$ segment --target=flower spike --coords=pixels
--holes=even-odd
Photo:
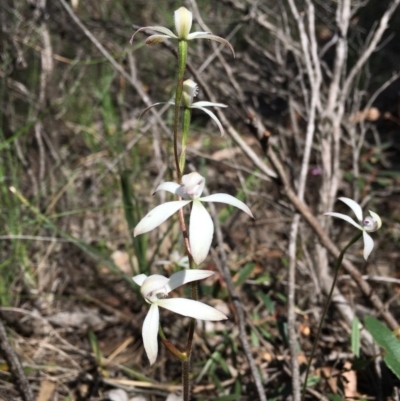
[[[196,264],[200,264],[207,257],[211,244],[214,230],[214,226],[211,217],[201,202],[221,202],[239,208],[253,218],[252,212],[244,203],[232,196],[227,194],[217,194],[201,197],[205,184],[205,178],[196,172],[193,172],[182,177],[182,185],[172,182],[164,182],[157,187],[156,191],[165,190],[181,197],[182,200],[167,202],[158,206],[149,212],[138,224],[134,230],[134,236],[149,232],[160,225],[176,212],[186,205],[192,202],[192,208],[190,216],[189,239],[191,253]]]
[[[149,36],[146,41],[146,44],[151,45],[160,43],[168,39],[174,39],[182,41],[188,41],[201,38],[216,41],[225,45],[231,52],[234,58],[235,56],[234,49],[228,41],[220,37],[214,35],[209,32],[196,32],[190,33],[193,17],[191,12],[184,7],[181,7],[174,12],[175,29],[177,33],[177,35],[167,28],[159,26],[149,26],[138,29],[133,35],[130,41],[131,44],[135,35],[139,32],[147,29],[159,33]]]
[[[359,223],[355,221],[350,217],[341,213],[331,212],[324,213],[324,215],[335,217],[342,219],[346,221],[354,226],[363,232],[364,248],[363,257],[367,260],[374,247],[374,243],[372,237],[367,233],[377,231],[381,227],[382,221],[379,215],[372,211],[369,211],[370,215],[363,218],[362,208],[358,203],[351,199],[346,197],[342,197],[338,199],[340,200],[348,205],[353,211]]]
[[[169,279],[161,275],[154,275],[148,276],[141,274],[133,277],[133,281],[141,287],[141,293],[147,303],[151,305],[142,327],[142,337],[145,350],[151,365],[155,362],[158,352],[158,344],[157,340],[159,324],[159,306],[179,314],[197,319],[213,321],[225,320],[227,317],[216,309],[198,301],[181,298],[167,298],[169,293],[176,288],[190,282],[204,279],[214,274],[213,272],[204,270],[184,270],[173,274]]]

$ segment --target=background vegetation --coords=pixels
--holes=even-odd
[[[213,122],[200,113],[194,113],[187,165],[205,175],[209,192],[227,192],[247,202],[256,217],[254,222],[238,211],[220,206],[212,212],[222,228],[222,239],[215,238],[214,249],[204,268],[216,270],[215,278],[201,285],[202,299],[230,315],[229,323],[198,326],[193,365],[193,400],[253,400],[258,398],[248,358],[245,354],[232,294],[226,284],[227,267],[245,314],[245,333],[268,399],[288,399],[292,390],[293,362],[290,358],[287,317],[290,265],[296,269],[295,325],[300,373],[310,352],[334,260],[305,218],[300,218],[269,152],[273,148],[294,190],[305,179],[301,202],[310,209],[339,248],[352,236],[352,227],[326,221],[321,213],[332,209],[347,213],[346,206],[333,204],[338,195],[352,197],[381,215],[385,226],[374,236],[376,248],[366,264],[362,258],[362,244],[355,244],[348,257],[388,313],[384,316],[347,270],[340,276],[337,297],[343,297],[330,308],[314,363],[309,398],[398,399],[397,380],[380,361],[379,350],[365,332],[358,357],[351,345],[353,317],[378,316],[393,330],[399,317],[400,157],[399,107],[400,17],[396,2],[373,0],[366,2],[352,1],[345,38],[336,11],[343,2],[297,2],[300,14],[297,19],[289,2],[237,0],[197,1],[200,19],[194,1],[88,0],[67,2],[63,0],[1,0],[0,9],[0,311],[12,347],[20,357],[34,395],[40,400],[106,400],[110,390],[123,389],[130,397],[143,396],[147,400],[163,400],[179,389],[179,366],[163,349],[155,366],[150,369],[142,347],[141,326],[147,310],[130,278],[134,273],[170,272],[178,268],[171,257],[179,230],[174,222],[135,240],[132,236],[132,226],[160,200],[150,196],[160,182],[173,179],[171,142],[172,108],[153,109],[139,120],[140,113],[152,103],[170,100],[174,94],[176,58],[168,43],[154,47],[144,46],[145,35],[138,34],[131,46],[128,39],[139,26],[160,25],[173,28],[173,11],[183,5],[194,11],[196,30],[208,30],[230,40],[238,55],[234,60],[223,50],[204,40],[190,45],[191,74],[200,85],[199,100],[216,100],[230,106],[222,115],[227,134],[221,138]],[[389,25],[366,62],[350,80],[347,94],[327,113],[338,44],[345,39],[347,54],[337,87],[342,94],[346,78],[368,48],[384,14],[392,6]],[[0,390],[18,400],[20,386],[5,357],[0,366]],[[169,337],[178,340],[186,331],[187,322],[166,312],[162,318],[171,321]],[[315,39],[316,60],[302,48],[301,21],[305,22],[307,36]],[[305,178],[300,176],[309,131],[314,133]],[[311,3],[315,12],[315,25],[309,24]],[[296,214],[298,234],[292,237]],[[320,100],[314,107],[311,100],[314,95]],[[314,63],[310,73],[306,60]],[[228,252],[224,262],[221,250]]]

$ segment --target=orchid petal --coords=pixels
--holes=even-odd
[[[172,102],[158,102],[150,106],[143,110],[139,117],[140,119],[145,114],[151,109],[156,106],[163,104],[170,104],[174,105],[174,103]]]
[[[141,295],[145,298],[146,302],[151,303],[158,301],[158,294],[161,294],[163,296],[167,296],[169,291],[168,292],[167,285],[170,279],[161,275],[155,274],[146,278],[144,282],[141,287]]]
[[[179,39],[187,40],[192,24],[192,13],[184,7],[180,7],[179,9],[174,12],[175,26],[176,31]]]
[[[144,274],[140,274],[138,275],[137,275],[133,277],[132,278],[133,281],[140,286],[142,286],[143,283],[147,277],[148,276]]]
[[[136,236],[150,231],[157,227],[165,221],[172,215],[184,206],[192,201],[188,201],[182,200],[180,201],[174,201],[165,203],[158,206],[153,209],[144,217],[143,217],[134,230],[134,236]]]
[[[195,269],[197,270],[185,270],[174,273],[170,278],[168,283],[166,286],[168,293],[178,287],[190,282],[204,279],[214,274],[215,273],[211,271],[203,270]]]
[[[369,210],[369,212],[371,216],[374,220],[376,223],[376,230],[378,230],[382,225],[382,221],[380,217],[377,213],[374,212]]]
[[[199,198],[201,195],[204,189],[205,183],[205,178],[200,175],[200,174],[196,172],[193,172],[182,176],[182,181],[183,187],[182,185],[181,189],[184,195],[185,194],[193,198]]]
[[[345,203],[352,209],[356,216],[359,222],[362,223],[363,219],[363,215],[361,206],[356,202],[353,200],[349,198],[343,197],[341,197],[338,199]]]
[[[147,27],[143,27],[138,29],[133,35],[130,41],[131,45],[132,44],[134,37],[137,33],[146,30],[151,30],[156,32],[160,32],[166,35],[171,38],[178,39],[178,38],[172,31],[167,28],[160,26],[149,26]]]
[[[170,38],[170,36],[168,35],[163,35],[155,34],[157,35],[152,35],[147,38],[145,42],[147,46],[148,45],[155,45],[164,42],[165,40]]]
[[[192,104],[192,108],[195,107],[222,107],[224,108],[229,106],[221,103],[217,103],[206,101],[199,101]]]
[[[191,317],[196,319],[216,321],[224,320],[228,318],[221,312],[212,307],[198,301],[182,298],[169,298],[167,299],[161,299],[157,302],[159,306],[179,314],[187,317]]]
[[[156,189],[155,192],[162,190],[168,191],[169,192],[175,195],[177,194],[176,192],[180,187],[181,186],[177,183],[173,182],[163,182],[165,183],[161,183]]]
[[[199,265],[206,258],[210,248],[214,230],[213,222],[209,214],[200,201],[194,199],[190,218],[189,237],[191,253],[196,264]]]
[[[367,232],[363,231],[364,247],[363,255],[365,260],[367,260],[369,256],[372,251],[374,246],[374,242],[372,238]]]
[[[344,220],[348,222],[357,228],[363,231],[364,231],[362,227],[358,224],[350,217],[346,215],[340,213],[332,212],[326,212],[328,213],[324,213],[324,215],[329,216],[336,217]]]
[[[217,36],[210,34],[206,32],[194,32],[190,34],[189,34],[187,39],[189,40],[202,38],[216,41],[225,45],[231,52],[233,56],[234,57],[235,57],[235,53],[233,48],[232,46],[227,40]]]
[[[146,317],[143,324],[142,331],[142,335],[144,347],[149,360],[151,365],[155,362],[158,352],[158,343],[157,339],[159,324],[159,310],[157,304],[152,304]]]
[[[217,124],[222,136],[224,134],[224,130],[222,125],[216,115],[205,107],[195,106],[193,103],[191,109],[199,109],[201,110],[210,116],[215,122]],[[197,103],[199,103],[198,101]]]
[[[246,213],[251,217],[254,218],[254,217],[250,209],[243,202],[232,196],[228,194],[215,194],[207,196],[199,198],[200,201],[209,202],[218,202],[228,204],[232,206],[236,207],[240,209]]]

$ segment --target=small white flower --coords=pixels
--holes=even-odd
[[[361,206],[353,200],[345,197],[342,197],[338,199],[345,203],[352,209],[356,216],[359,223],[355,222],[352,218],[346,215],[340,213],[330,212],[325,213],[324,215],[340,218],[348,222],[363,232],[364,248],[363,255],[366,261],[374,247],[374,243],[372,238],[367,232],[373,232],[377,230],[381,227],[382,223],[380,216],[373,211],[369,211],[370,215],[363,218],[363,215]]]
[[[222,136],[224,132],[222,124],[214,113],[207,109],[207,107],[228,107],[227,105],[220,103],[215,103],[207,101],[203,101],[193,102],[194,97],[198,94],[198,86],[193,80],[189,79],[185,81],[184,80],[183,85],[182,102],[184,107],[194,109],[200,109],[211,117],[217,125]],[[168,102],[158,102],[148,107],[141,113],[141,118],[149,110],[154,107],[162,104],[166,104],[175,105],[175,101],[170,101]]]
[[[158,206],[149,212],[138,224],[134,230],[134,236],[136,236],[150,231],[157,227],[185,205],[192,203],[192,208],[190,216],[189,238],[191,253],[196,264],[200,264],[206,257],[209,251],[211,244],[214,230],[214,226],[210,215],[202,204],[202,202],[220,202],[235,206],[254,218],[250,210],[244,203],[232,196],[227,194],[217,194],[201,197],[205,184],[205,178],[196,172],[193,172],[182,177],[182,185],[172,182],[164,182],[157,187],[156,191],[165,190],[181,197],[184,199],[165,203]]]
[[[228,47],[234,57],[235,55],[233,48],[228,41],[220,37],[214,35],[209,32],[196,32],[190,33],[192,25],[192,13],[184,7],[181,7],[174,12],[175,27],[177,34],[176,36],[170,29],[159,26],[149,26],[138,29],[133,35],[131,39],[131,43],[136,33],[147,29],[161,33],[149,36],[146,41],[146,44],[157,44],[162,42],[167,39],[174,39],[188,41],[195,39],[207,39],[216,41],[221,43]]]
[[[158,352],[158,344],[157,340],[159,324],[159,306],[176,313],[197,319],[216,321],[228,319],[223,313],[201,302],[189,299],[181,298],[167,298],[169,293],[176,288],[182,285],[190,282],[204,279],[214,274],[213,272],[202,270],[184,270],[173,274],[169,279],[161,275],[154,275],[148,276],[141,274],[133,277],[133,281],[141,287],[141,293],[147,303],[151,305],[143,324],[142,331],[143,344],[151,365],[155,362]]]

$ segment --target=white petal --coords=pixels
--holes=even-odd
[[[222,107],[224,108],[229,106],[221,103],[215,103],[207,101],[199,101],[192,104],[192,107]]]
[[[324,213],[324,215],[329,216],[336,217],[344,220],[348,222],[357,228],[361,230],[363,230],[363,228],[350,217],[346,215],[340,213],[332,212],[326,212],[328,213]]]
[[[198,319],[215,321],[228,319],[222,312],[221,312],[212,307],[198,301],[182,298],[169,298],[167,299],[161,299],[157,302],[159,306],[181,315]]]
[[[180,7],[179,9],[174,12],[175,26],[176,31],[180,40],[181,39],[187,40],[192,24],[192,13],[184,7]]]
[[[184,107],[189,108],[190,108],[193,102],[193,98],[197,95],[198,91],[198,87],[196,83],[192,80],[188,79],[183,82],[183,84],[182,103]]]
[[[160,190],[164,190],[169,192],[173,194],[176,194],[176,192],[180,187],[181,186],[177,183],[173,182],[163,182],[165,183],[161,183],[156,189],[155,192],[159,191]]]
[[[158,102],[150,106],[143,110],[139,117],[140,118],[142,118],[144,114],[148,113],[146,112],[148,111],[154,107],[162,104],[169,104],[174,105],[174,102]]]
[[[181,189],[183,193],[191,197],[192,198],[199,198],[201,195],[204,189],[205,183],[205,178],[198,173],[197,172],[193,172],[182,176],[182,183],[183,185]]]
[[[206,32],[195,32],[190,34],[189,34],[187,39],[189,40],[202,38],[216,41],[221,43],[225,45],[231,52],[233,56],[234,57],[235,57],[235,53],[233,48],[232,46],[227,40],[217,36],[211,34]]]
[[[224,134],[224,130],[222,125],[217,117],[214,113],[207,109],[208,108],[196,106],[193,104],[191,108],[194,109],[199,109],[201,110],[210,116],[215,122],[217,124],[222,136]]]
[[[141,293],[147,302],[151,303],[156,302],[158,298],[156,294],[161,294],[164,296],[168,296],[168,291],[166,287],[169,280],[167,277],[161,275],[155,274],[146,278],[141,287]]]
[[[178,39],[178,37],[170,30],[164,27],[158,26],[149,26],[147,27],[143,27],[137,30],[132,36],[130,40],[131,45],[132,43],[134,38],[137,33],[144,30],[148,30],[148,29],[156,32],[160,32],[166,35],[171,38]]]
[[[374,212],[369,210],[370,215],[371,215],[376,223],[376,230],[378,230],[382,225],[382,221],[380,217],[377,213]]]
[[[152,304],[146,317],[143,324],[142,331],[142,335],[144,347],[149,360],[151,365],[155,362],[158,352],[158,342],[157,340],[159,324],[159,310],[157,304]]]
[[[374,242],[372,238],[367,232],[363,231],[364,246],[364,250],[363,255],[365,259],[366,261],[372,251],[374,246]]]
[[[200,201],[194,200],[190,217],[189,238],[191,252],[194,260],[197,265],[204,261],[208,254],[211,244],[213,236],[214,228],[213,222],[209,214]]]
[[[193,269],[195,270],[185,270],[174,273],[170,278],[169,282],[166,286],[169,292],[182,285],[190,282],[204,279],[214,274],[214,272],[205,270]]]
[[[132,279],[134,282],[140,286],[142,286],[143,283],[147,277],[148,276],[144,274],[141,274],[134,276]]]
[[[349,198],[343,197],[341,197],[338,199],[345,203],[352,209],[356,216],[359,222],[362,223],[363,219],[363,215],[361,206],[356,202],[353,200]]]
[[[145,42],[148,45],[155,45],[163,42],[171,36],[167,35],[162,35],[156,34],[148,37]]]
[[[253,218],[255,218],[254,217],[250,209],[243,202],[232,196],[228,194],[214,194],[204,197],[200,198],[199,200],[207,202],[217,202],[229,204],[229,205],[234,206],[240,209],[246,213]]]
[[[134,236],[136,236],[150,231],[157,227],[165,221],[172,215],[184,206],[192,201],[174,201],[165,203],[158,206],[152,210],[144,217],[142,219],[134,229]]]

